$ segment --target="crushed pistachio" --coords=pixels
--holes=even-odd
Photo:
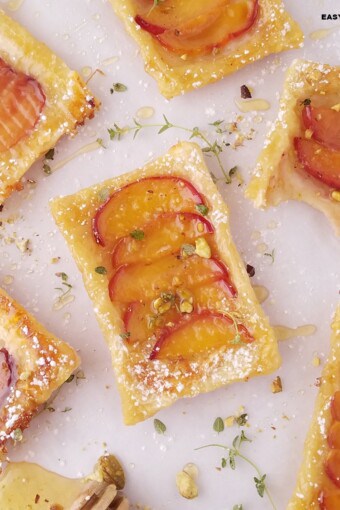
[[[203,258],[210,259],[211,257],[211,249],[208,243],[204,237],[202,237],[195,240],[195,253],[199,256]]]
[[[235,422],[235,418],[234,416],[230,416],[224,419],[224,423],[227,428],[229,428],[233,426]]]
[[[282,381],[279,375],[272,381],[271,386],[271,390],[274,394],[282,392]]]
[[[340,190],[334,190],[333,192],[332,190],[331,197],[332,199],[338,202],[340,202]]]
[[[195,481],[186,471],[182,470],[182,471],[178,472],[176,476],[176,485],[180,495],[187,499],[195,499],[198,495],[198,488]]]
[[[186,258],[194,254],[195,252],[195,246],[190,244],[183,244],[181,248],[181,256],[182,258]]]
[[[337,111],[335,112],[340,112],[340,103],[338,103],[331,107],[331,109]]]
[[[320,357],[316,355],[315,355],[312,361],[313,366],[316,367],[320,366],[321,362]]]
[[[11,434],[12,439],[17,442],[18,442],[22,441],[23,437],[23,433],[21,429],[20,428],[16,428]]]
[[[183,313],[192,313],[193,309],[193,304],[186,300],[185,300],[180,303],[180,312]]]

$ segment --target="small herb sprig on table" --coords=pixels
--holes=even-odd
[[[232,183],[232,178],[238,167],[234,167],[228,171],[224,166],[221,159],[221,154],[226,146],[227,148],[230,144],[223,140],[215,139],[212,143],[199,127],[189,128],[175,124],[169,121],[167,117],[163,114],[164,123],[141,124],[138,120],[133,119],[133,125],[122,127],[115,123],[114,122],[113,127],[108,129],[108,132],[111,140],[120,140],[125,134],[133,133],[133,138],[134,140],[141,130],[149,128],[158,128],[158,134],[161,134],[168,130],[173,128],[182,130],[190,134],[189,140],[194,139],[201,140],[203,143],[202,151],[206,154],[215,157],[219,167],[223,175],[223,178],[218,178],[213,174],[211,173],[214,183],[222,180],[227,184]],[[219,136],[224,134],[227,130],[223,129],[224,120],[218,120],[208,125],[213,127],[214,134]]]
[[[243,430],[242,430],[241,434],[236,436],[233,441],[231,447],[226,445],[217,444],[213,444],[205,445],[195,449],[200,450],[206,448],[212,447],[216,447],[224,449],[227,453],[227,457],[223,457],[221,460],[221,465],[223,469],[229,466],[232,470],[236,470],[236,458],[240,458],[254,468],[257,475],[253,478],[258,495],[263,498],[265,494],[268,498],[270,503],[273,510],[277,510],[271,495],[267,487],[266,482],[266,474],[262,474],[260,470],[257,465],[240,451],[241,445],[245,442],[252,442],[245,434]]]

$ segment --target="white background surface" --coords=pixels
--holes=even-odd
[[[244,260],[257,268],[254,283],[266,286],[271,293],[264,307],[272,323],[295,327],[304,324],[315,324],[318,329],[312,337],[296,339],[280,344],[284,364],[278,372],[283,382],[283,393],[274,395],[270,391],[271,376],[236,385],[190,400],[183,400],[157,415],[168,427],[164,437],[156,434],[151,420],[130,428],[123,426],[118,394],[115,385],[108,352],[77,269],[49,213],[48,200],[58,194],[67,194],[109,177],[123,173],[142,165],[150,158],[164,152],[184,134],[173,129],[159,136],[154,129],[144,130],[134,142],[130,135],[120,142],[109,142],[106,130],[112,123],[130,124],[139,107],[152,106],[155,110],[155,116],[147,122],[161,122],[163,112],[173,122],[189,127],[207,128],[208,123],[218,119],[234,120],[238,113],[234,102],[243,83],[254,88],[254,96],[271,102],[271,109],[263,113],[263,122],[254,125],[250,120],[258,114],[245,114],[245,122],[257,130],[256,138],[237,150],[227,149],[222,156],[227,169],[237,164],[247,182],[271,121],[276,119],[279,93],[282,88],[284,72],[294,57],[305,57],[332,64],[340,65],[340,31],[336,30],[325,39],[313,42],[308,38],[311,31],[340,24],[321,20],[321,13],[336,12],[336,1],[285,1],[287,8],[300,23],[306,35],[304,48],[264,59],[215,84],[169,101],[160,96],[155,82],[145,73],[137,46],[127,35],[108,2],[99,0],[25,0],[20,9],[12,13],[13,17],[24,24],[37,38],[43,40],[72,67],[80,71],[85,66],[102,69],[107,76],[96,75],[89,85],[103,103],[102,111],[73,139],[64,139],[56,148],[56,162],[101,136],[107,148],[81,156],[47,177],[39,161],[26,175],[38,183],[34,190],[17,193],[6,204],[1,218],[16,216],[15,222],[4,227],[1,243],[0,283],[47,327],[79,350],[86,380],[65,385],[54,403],[55,413],[44,412],[33,421],[23,443],[10,452],[12,459],[36,462],[68,476],[87,474],[104,450],[104,444],[122,460],[128,477],[126,490],[131,502],[150,506],[153,510],[194,509],[231,510],[233,505],[242,503],[245,510],[270,509],[268,501],[259,499],[252,481],[254,474],[242,461],[238,462],[236,471],[217,471],[223,451],[213,450],[194,451],[195,447],[214,442],[229,444],[240,429],[234,427],[217,436],[212,427],[215,417],[233,415],[242,404],[248,413],[250,426],[246,433],[254,440],[243,449],[267,474],[269,487],[279,510],[284,510],[294,486],[317,389],[314,384],[321,371],[311,364],[316,352],[323,361],[329,345],[329,324],[339,297],[339,244],[325,218],[303,203],[290,202],[264,213],[255,210],[243,197],[244,186],[221,184],[220,189],[231,209],[233,236]],[[200,494],[196,500],[186,501],[176,493],[175,474],[190,460],[200,468],[199,484]],[[67,272],[76,300],[58,312],[52,310],[60,280],[54,275],[58,271]],[[32,252],[23,254],[13,245],[6,244],[5,237],[14,231],[19,238],[30,239]],[[275,249],[275,262],[258,253],[256,245],[264,241],[270,250]],[[128,85],[128,92],[110,95],[109,88],[114,81]],[[103,60],[116,56],[118,61],[103,67]],[[61,256],[60,264],[51,265],[51,258]],[[14,278],[10,285],[4,285],[9,274]],[[209,165],[218,174],[212,158]],[[267,228],[274,219],[277,228]],[[262,239],[254,238],[259,230]],[[0,5],[6,9],[6,2],[0,1]],[[71,411],[62,413],[66,405]]]

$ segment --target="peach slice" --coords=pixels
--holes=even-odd
[[[331,149],[340,150],[340,112],[326,107],[315,107],[311,105],[307,105],[302,111],[302,117],[304,125],[307,129],[310,129],[313,133],[312,138]]]
[[[331,412],[332,416],[335,421],[340,421],[340,391],[336,391],[332,399],[331,406]]]
[[[231,40],[242,35],[252,27],[257,18],[259,9],[258,0],[230,0],[221,9],[219,18],[202,31],[192,35],[182,32],[178,29],[167,30],[160,34],[156,35],[157,40],[165,47],[169,50],[178,54],[201,55],[211,53],[214,49],[223,47]]]
[[[31,77],[20,72],[16,72],[10,67],[0,58],[0,153],[8,150],[14,146],[34,128],[40,117],[40,115],[45,104],[45,96],[39,83]]]
[[[193,255],[187,259],[183,259],[170,255],[148,264],[139,263],[131,265],[124,265],[117,269],[109,284],[109,292],[111,300],[126,304],[138,301],[151,301],[160,296],[162,292],[173,292],[177,288],[188,288],[218,279],[223,279],[230,283],[229,274],[227,269],[221,262],[214,258],[206,259]]]
[[[199,314],[192,314],[183,318],[174,328],[164,328],[163,332],[156,343],[150,356],[150,360],[156,360],[191,359],[197,355],[222,348],[222,347],[227,346],[234,349],[243,343],[248,343],[254,341],[244,326],[238,325],[238,334],[241,336],[239,341],[236,337],[237,333],[233,321],[228,317],[218,313],[214,313],[207,311]]]
[[[129,305],[123,317],[125,327],[125,331],[129,334],[127,339],[128,343],[140,342],[144,342],[152,336],[157,334],[167,324],[171,322],[176,323],[180,317],[179,313],[175,307],[173,307],[163,315],[157,315],[152,308],[152,304],[150,302],[146,303],[136,302]]]
[[[332,449],[328,455],[325,465],[325,470],[327,475],[332,481],[336,486],[340,488],[340,450],[338,449]]]
[[[294,145],[299,160],[307,173],[331,187],[340,188],[340,151],[335,151],[325,147],[312,139],[294,138]]]
[[[334,489],[336,490],[326,490],[321,493],[319,497],[319,500],[320,510],[339,510],[340,508],[340,490]]]
[[[117,243],[114,248],[112,259],[113,268],[125,264],[129,264],[139,262],[151,262],[156,259],[170,254],[174,254],[179,252],[183,244],[190,243],[196,238],[208,234],[212,234],[214,231],[212,224],[202,216],[192,213],[164,213],[159,215],[153,220],[143,227],[144,236],[142,240],[137,240],[130,236],[122,237]]]
[[[129,334],[128,341],[132,343],[136,341],[145,341],[153,335],[157,336],[160,332],[167,324],[172,323],[176,324],[185,316],[180,312],[181,294],[181,290],[175,291],[171,296],[173,301],[173,306],[163,314],[157,314],[153,308],[151,302],[136,302],[129,304],[123,318],[125,329]],[[221,279],[201,286],[193,287],[185,293],[192,298],[192,303],[194,311],[199,313],[210,310],[215,311],[222,309],[225,305],[225,300],[229,300],[234,296],[229,283]]]
[[[195,206],[201,204],[205,204],[204,198],[191,183],[182,178],[170,176],[156,176],[135,181],[116,191],[98,210],[93,220],[93,231],[96,242],[102,246],[113,245],[120,238],[128,235],[161,213],[168,212],[197,212]]]
[[[228,0],[211,0],[208,2],[205,0],[164,0],[154,7],[154,0],[133,0],[136,7],[137,14],[135,20],[143,29],[154,35],[158,35],[166,30],[177,29],[181,31],[183,30],[189,33],[194,33],[203,29],[218,18],[221,8],[226,4]]]
[[[328,433],[328,441],[330,448],[340,450],[340,423],[339,421],[335,421],[331,426]]]

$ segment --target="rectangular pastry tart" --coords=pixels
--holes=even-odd
[[[0,415],[0,455],[5,452],[5,445],[8,440],[20,440],[22,436],[22,431],[27,428],[32,418],[42,404],[48,400],[53,392],[66,381],[79,364],[79,359],[76,353],[70,346],[50,333],[40,324],[21,306],[13,299],[0,289]]]
[[[300,60],[295,60],[288,71],[281,101],[279,115],[268,136],[263,150],[259,157],[254,176],[245,194],[254,201],[256,206],[264,208],[289,199],[302,200],[324,213],[332,224],[336,232],[340,235],[340,67]]]
[[[86,87],[76,72],[70,70],[63,61],[54,54],[43,44],[34,39],[23,27],[9,17],[0,8],[0,204],[10,195],[13,190],[21,188],[20,179],[36,160],[54,146],[62,135],[75,132],[77,126],[83,124],[86,119],[92,117],[99,104]]]
[[[340,307],[339,305],[332,327],[331,350],[320,381],[320,388],[316,403],[314,415],[310,429],[306,439],[303,462],[294,494],[286,510],[340,510],[340,504]]]
[[[157,80],[161,92],[165,97],[170,98],[191,89],[195,89],[216,81],[259,59],[271,54],[298,47],[302,44],[303,35],[299,26],[285,10],[281,0],[213,0],[208,2],[204,0],[163,0],[157,3],[152,0],[111,0],[114,10],[123,21],[128,32],[139,44],[145,63],[146,71]]]
[[[234,381],[247,380],[252,376],[270,373],[280,365],[280,358],[274,334],[255,296],[243,264],[232,241],[229,229],[229,212],[210,176],[199,147],[191,143],[179,143],[163,156],[139,170],[104,182],[70,196],[53,200],[51,205],[54,218],[70,247],[80,270],[111,353],[122,401],[125,423],[132,424],[147,418],[178,399],[213,390]]]

